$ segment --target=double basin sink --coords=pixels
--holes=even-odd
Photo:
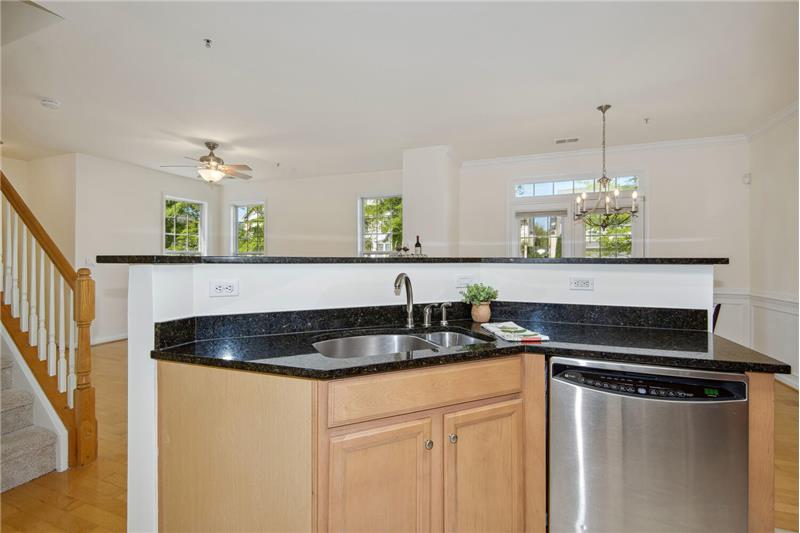
[[[417,351],[418,350],[435,350],[442,348],[480,344],[486,343],[487,341],[462,333],[451,331],[438,331],[429,333],[399,334],[381,334],[346,337],[320,341],[313,343],[313,347],[323,356],[336,359],[375,356]]]

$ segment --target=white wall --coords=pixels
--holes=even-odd
[[[748,231],[749,215],[748,187],[743,184],[743,177],[749,170],[749,152],[745,137],[719,139],[704,139],[613,148],[608,153],[609,175],[635,173],[643,178],[643,193],[646,198],[645,229],[646,255],[652,257],[708,257],[713,256],[730,257],[732,263],[715,270],[718,286],[741,288],[749,285]],[[545,177],[565,177],[582,174],[596,174],[602,165],[599,151],[591,150],[468,162],[462,165],[460,193],[460,256],[507,256],[510,183],[515,179]]]
[[[27,195],[27,188],[29,171],[28,162],[10,158],[0,155],[0,168],[20,195],[25,199]]]
[[[357,254],[358,238],[358,198],[364,196],[398,195],[402,193],[402,172],[398,170],[325,176],[283,181],[226,181],[223,187],[220,217],[222,224],[222,252],[227,255],[231,253],[232,218],[231,205],[252,202],[266,202],[266,240],[267,256],[353,256]]]
[[[96,283],[96,319],[93,326],[93,342],[101,342],[125,337],[127,333],[128,272],[125,266],[94,264],[94,256],[104,254],[133,254],[156,255],[162,253],[162,204],[164,194],[207,202],[210,254],[218,254],[219,238],[217,233],[219,206],[222,188],[197,181],[128,164],[77,153],[77,203],[75,225],[76,243],[75,247],[76,267],[90,266]]]
[[[75,261],[76,171],[76,153],[50,157],[28,161],[28,178],[24,200],[67,259],[74,265]]]

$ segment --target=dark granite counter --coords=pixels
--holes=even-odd
[[[553,340],[539,344],[525,344],[506,342],[492,336],[467,319],[453,320],[447,329],[462,331],[487,341],[483,344],[347,359],[328,358],[316,352],[311,343],[329,338],[380,333],[417,333],[441,331],[441,327],[409,330],[399,327],[379,327],[353,328],[194,340],[171,346],[166,345],[171,340],[188,340],[190,324],[182,321],[184,335],[162,332],[157,338],[157,349],[151,353],[154,359],[319,379],[329,379],[491,358],[523,352],[655,365],[732,372],[790,373],[790,367],[781,362],[700,329],[671,329],[539,321],[514,319],[519,324],[548,336]],[[503,321],[500,316],[492,321]]]
[[[320,257],[272,256],[196,256],[174,255],[98,255],[95,260],[100,264],[370,264],[435,263],[485,263],[508,264],[591,264],[672,265],[705,265],[728,264],[729,258],[605,258],[599,259],[582,257],[551,259],[536,259],[501,257],[424,257],[416,258],[412,256],[400,257]]]

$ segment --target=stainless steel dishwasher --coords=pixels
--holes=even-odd
[[[746,532],[748,495],[748,401],[747,378],[743,375],[554,357],[550,359],[549,396],[549,532],[624,533]]]

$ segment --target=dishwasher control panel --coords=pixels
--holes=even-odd
[[[671,400],[713,401],[740,400],[746,399],[746,386],[744,382],[725,381],[639,374],[627,372],[592,369],[562,365],[555,365],[553,369],[553,377],[560,380],[587,388],[620,394]]]

